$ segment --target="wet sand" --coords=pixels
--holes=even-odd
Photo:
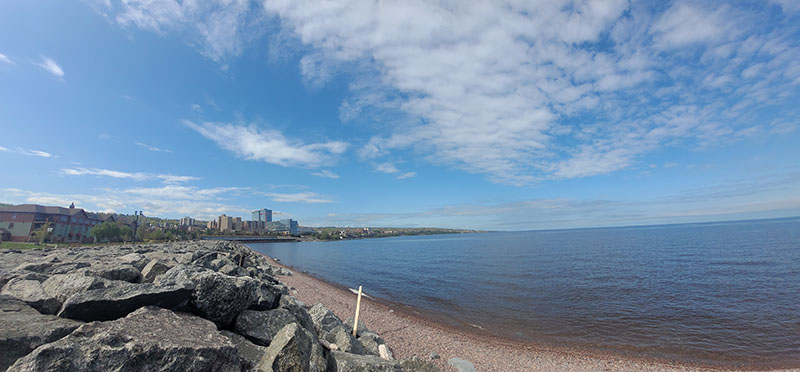
[[[383,337],[396,358],[409,358],[413,356],[428,358],[433,351],[442,357],[434,361],[443,371],[456,371],[446,363],[451,358],[460,358],[470,361],[479,372],[552,371],[726,371],[727,369],[664,362],[639,358],[631,358],[562,347],[556,348],[504,339],[478,329],[462,329],[438,323],[409,307],[369,298],[362,297],[360,319],[368,328],[377,332]],[[346,288],[314,277],[273,261],[278,266],[285,267],[294,273],[290,276],[280,276],[280,280],[292,289],[292,295],[308,304],[322,303],[342,319],[352,317],[355,311],[356,295]],[[775,371],[800,371],[800,369],[783,369]]]

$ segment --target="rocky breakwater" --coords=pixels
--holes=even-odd
[[[368,372],[438,371],[437,367],[420,359],[395,360],[379,335],[361,326],[356,337],[351,336],[352,323],[343,322],[321,304],[309,306],[295,299],[276,277],[284,272],[269,264],[266,258],[241,245],[227,242],[185,242],[168,244],[47,249],[26,251],[0,250],[0,371],[251,371]]]

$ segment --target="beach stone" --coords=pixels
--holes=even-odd
[[[359,323],[357,329],[356,337],[360,337],[360,336],[365,333],[370,331],[369,330],[362,320],[359,320]],[[354,317],[348,317],[344,322],[345,326],[352,331],[355,322]]]
[[[434,352],[433,351],[430,355],[430,359],[435,360],[440,359],[440,355],[438,353]]]
[[[39,346],[55,341],[69,334],[83,323],[76,321],[57,317],[53,315],[44,315],[21,300],[8,296],[0,296],[0,351],[0,371],[4,371],[18,359],[28,354]]]
[[[379,345],[378,346],[379,356],[383,359],[389,360],[393,360],[393,355],[392,353],[385,344],[381,344]]]
[[[69,335],[59,340],[39,347],[10,367],[9,372],[67,371],[112,372],[179,371],[183,372],[202,371],[240,372],[243,366],[235,347],[226,337],[218,333],[213,323],[198,317],[187,314],[178,314],[168,310],[155,307],[146,307],[138,310],[121,319],[108,322],[95,322],[81,326]]]
[[[321,347],[312,334],[296,323],[292,323],[283,327],[275,336],[258,366],[259,370],[263,371],[286,372],[322,372],[326,370],[326,361],[322,352]]]
[[[42,285],[42,281],[46,280],[47,276],[36,273],[31,273],[22,275],[9,280],[0,292],[0,294],[13,297],[23,301],[43,314],[56,314],[61,306],[61,302],[54,296],[47,293]]]
[[[251,370],[255,368],[263,357],[266,352],[267,348],[263,346],[257,345],[251,342],[242,336],[233,332],[222,330],[220,333],[229,338],[236,348],[239,356],[242,361],[245,370]]]
[[[357,354],[366,354],[366,351],[360,342],[343,326],[336,326],[333,330],[326,332],[322,338],[329,342],[329,343],[336,344],[339,350],[346,352]]]
[[[186,304],[191,297],[192,292],[190,288],[175,285],[167,286],[158,286],[149,283],[139,284],[121,283],[120,285],[80,292],[69,297],[64,303],[58,314],[61,317],[80,320],[88,322],[95,321],[114,320],[125,316],[144,306],[157,306],[168,309],[179,307]]]
[[[197,278],[195,288],[191,298],[191,304],[195,313],[214,322],[221,328],[227,328],[233,324],[242,311],[248,308],[257,298],[256,291],[260,284],[257,280],[247,277],[233,277],[213,272],[203,274]]]
[[[129,253],[116,258],[116,261],[126,264],[130,265],[140,270],[144,268],[144,267],[149,261],[145,256],[139,253]]]
[[[322,304],[316,304],[308,311],[315,328],[319,334],[323,334],[333,329],[338,326],[343,325],[343,322],[331,311]]]
[[[148,264],[144,266],[141,273],[142,277],[141,281],[144,283],[152,283],[157,276],[165,273],[175,265],[169,265],[169,262],[153,259]]]
[[[447,363],[452,367],[458,372],[477,372],[473,364],[466,360],[458,358],[450,358]]]
[[[245,310],[238,317],[235,324],[235,331],[258,345],[269,346],[277,333],[287,325],[298,322],[297,318],[288,310],[279,308],[274,310],[265,311]]]

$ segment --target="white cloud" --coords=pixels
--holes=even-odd
[[[214,60],[219,62],[230,56],[236,56],[240,54],[244,45],[261,36],[265,30],[263,22],[265,16],[262,8],[249,0],[222,0],[196,1],[161,0],[122,0],[122,12],[116,16],[117,22],[124,26],[132,25],[161,34],[171,30],[179,31],[189,30],[193,36],[188,42],[198,46],[203,54]]]
[[[62,68],[53,60],[47,57],[42,57],[40,62],[35,64],[39,66],[54,75],[59,78],[63,78],[64,72]]]
[[[335,179],[337,179],[340,177],[337,174],[328,170],[322,170],[318,172],[311,173],[311,175],[319,177]]]
[[[172,151],[171,150],[163,149],[153,146],[140,142],[135,142],[136,145],[143,147],[151,151],[158,152],[172,153]]]
[[[0,146],[0,151],[8,152],[12,151],[11,150],[2,146]]]
[[[375,170],[379,172],[384,173],[390,174],[399,172],[399,171],[394,164],[389,162],[384,162],[386,163],[382,163],[375,166]]]
[[[724,8],[719,9],[715,12],[706,11],[690,4],[678,3],[673,6],[657,20],[652,29],[656,34],[657,41],[667,47],[680,46],[686,44],[709,41],[718,37],[725,31],[723,15]]]
[[[122,179],[128,179],[136,181],[156,180],[160,180],[166,183],[181,183],[195,180],[199,180],[199,178],[190,176],[182,176],[167,174],[156,174],[137,172],[127,172],[95,168],[85,168],[78,167],[74,168],[65,168],[61,170],[61,173],[65,175],[76,176],[88,175],[108,177]]]
[[[328,197],[322,196],[313,192],[303,192],[299,193],[264,193],[264,195],[271,198],[275,202],[284,202],[307,203],[332,203],[335,201]]]
[[[767,135],[775,131],[758,130],[758,112],[769,106],[781,108],[771,120],[788,122],[797,114],[779,105],[795,95],[800,81],[800,48],[789,16],[775,20],[774,8],[690,2],[659,4],[620,0],[604,1],[533,2],[513,1],[414,2],[281,0],[262,1],[261,10],[244,0],[220,0],[201,3],[170,0],[124,0],[118,21],[162,34],[171,31],[189,36],[200,52],[218,61],[241,53],[241,49],[269,28],[290,52],[303,54],[297,57],[303,78],[312,86],[321,86],[338,74],[352,78],[350,94],[339,107],[341,120],[379,122],[386,131],[366,140],[357,155],[376,163],[398,151],[411,150],[434,164],[457,167],[470,172],[486,174],[492,181],[520,184],[549,179],[583,177],[613,172],[634,165],[647,153],[665,146],[698,147]],[[189,123],[191,127],[243,157],[278,164],[318,165],[336,151],[311,150],[279,133],[241,125]],[[797,8],[792,0],[777,0],[785,13]],[[249,143],[233,133],[238,130],[258,138]],[[280,22],[266,22],[272,16]]]
[[[406,179],[411,178],[416,176],[416,173],[414,172],[407,172],[397,176],[396,179]]]
[[[333,163],[336,156],[345,152],[348,146],[345,142],[335,141],[306,144],[299,140],[292,140],[287,138],[281,133],[275,130],[258,128],[254,125],[240,125],[208,122],[199,124],[184,120],[184,125],[196,131],[205,137],[214,141],[221,147],[249,160],[257,160],[286,167],[295,166],[316,167]]]
[[[14,64],[14,62],[10,60],[7,56],[1,53],[0,54],[0,62],[10,64]]]
[[[15,151],[4,147],[0,147],[0,151],[16,152],[23,155],[47,158],[56,158],[57,156],[51,153],[39,150],[20,148],[22,147],[17,147]]]
[[[202,107],[198,104],[192,104],[191,108],[193,112],[203,113],[204,111]]]

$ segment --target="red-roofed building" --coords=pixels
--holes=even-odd
[[[31,240],[31,233],[47,224],[51,232],[49,242],[80,242],[89,240],[89,231],[93,226],[103,223],[104,219],[99,219],[97,215],[90,215],[82,209],[76,208],[72,205],[68,208],[30,204],[23,204],[14,206],[0,207],[0,230],[5,230],[3,239],[8,238],[12,241],[24,242]],[[109,220],[114,221],[112,215]]]

